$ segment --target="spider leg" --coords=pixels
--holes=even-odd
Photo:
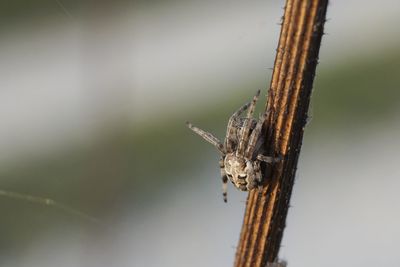
[[[221,173],[222,183],[222,187],[223,199],[226,204],[227,200],[227,184],[228,180],[224,167],[224,157],[221,157],[220,161],[219,162]]]
[[[226,135],[225,142],[225,147],[227,152],[229,153],[233,152],[236,138],[236,133],[237,129],[234,125],[234,124],[239,116],[250,106],[250,103],[247,103],[241,107],[235,112],[232,114],[228,122]]]
[[[282,157],[276,157],[276,158],[259,154],[257,157],[258,160],[261,161],[265,162],[270,164],[280,162],[282,159]]]
[[[224,154],[224,149],[222,144],[219,140],[219,139],[214,136],[210,133],[206,132],[203,130],[192,125],[192,124],[188,122],[186,123],[189,128],[199,135],[204,139],[213,145],[223,154]]]
[[[251,126],[252,118],[254,111],[256,103],[260,94],[260,90],[258,90],[251,103],[247,113],[246,119],[242,128],[241,129],[240,134],[239,147],[237,151],[237,154],[242,155],[244,155],[245,150],[249,136],[249,134]]]
[[[266,111],[260,118],[250,136],[245,154],[246,157],[250,159],[252,159],[254,152],[254,150],[259,139],[262,129],[264,123],[268,113]]]
[[[258,186],[258,187],[261,193],[262,185],[262,177],[261,166],[260,161],[256,160],[255,163],[255,169],[254,167],[255,176]]]

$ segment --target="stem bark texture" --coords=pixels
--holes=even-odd
[[[265,123],[266,150],[270,155],[281,156],[283,160],[269,168],[265,168],[263,172],[265,183],[261,191],[253,190],[248,195],[244,219],[234,263],[234,267],[264,267],[273,262],[277,261],[287,214],[305,126],[307,121],[307,116],[312,88],[326,15],[328,0],[287,0],[285,8],[278,47],[266,107],[269,113]]]

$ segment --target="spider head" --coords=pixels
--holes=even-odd
[[[245,158],[235,155],[235,153],[231,153],[226,155],[224,162],[225,170],[227,176],[232,183],[239,189],[243,191],[247,191],[255,185],[253,185],[255,178],[254,169],[251,161],[245,159]]]

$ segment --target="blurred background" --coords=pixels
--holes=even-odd
[[[29,266],[136,266],[140,267],[211,266],[232,266],[247,194],[229,187],[227,205],[222,201],[217,152],[185,127],[186,119],[223,138],[228,117],[259,89],[263,89],[260,108],[264,105],[278,40],[284,1],[151,1],[5,0],[0,5],[0,189],[52,199],[98,219],[100,224],[69,210],[13,197],[2,191],[0,198],[0,266],[16,267]],[[399,189],[400,109],[400,2],[395,0],[371,1],[331,0],[310,110],[311,120],[306,131],[280,256],[292,266],[400,266],[398,244],[400,237]]]

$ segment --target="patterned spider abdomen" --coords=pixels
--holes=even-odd
[[[257,182],[254,167],[252,161],[246,159],[242,157],[236,156],[234,152],[229,154],[227,154],[224,160],[224,166],[225,172],[229,180],[239,189],[243,191],[247,191],[252,189],[257,186]]]

